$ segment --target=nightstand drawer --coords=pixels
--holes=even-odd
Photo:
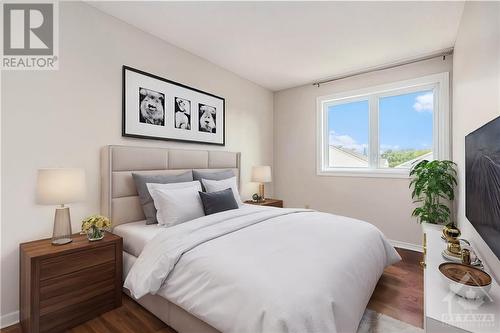
[[[97,247],[75,253],[63,255],[48,259],[42,260],[40,264],[40,278],[42,281],[48,279],[77,271],[83,269],[105,263],[115,261],[115,245],[109,245],[107,246]]]
[[[61,295],[67,295],[76,291],[85,289],[92,285],[97,284],[103,281],[107,281],[114,280],[110,283],[114,283],[115,274],[115,265],[108,263],[96,266],[65,275],[58,277],[41,281],[40,286],[40,300],[42,304],[45,300],[56,298]]]
[[[110,279],[90,284],[82,288],[73,290],[64,294],[43,300],[40,301],[40,316],[41,316],[62,310],[70,306],[94,299],[99,296],[115,290],[114,279]]]
[[[115,307],[115,302],[114,298],[115,292],[113,291],[95,297],[63,308],[57,311],[54,311],[44,315],[41,315],[39,324],[40,332],[62,332],[69,328],[74,326],[74,323],[80,323],[90,319],[101,313],[111,310]]]

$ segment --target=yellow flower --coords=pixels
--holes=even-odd
[[[85,231],[91,230],[90,229],[92,225],[91,223],[87,221],[88,222],[84,222],[82,226],[82,230]]]
[[[94,226],[100,229],[106,228],[110,228],[112,224],[111,223],[111,222],[107,217],[99,215],[93,215],[88,217],[82,221],[82,231],[86,231],[85,232],[89,230]]]

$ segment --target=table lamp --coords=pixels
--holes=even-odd
[[[52,245],[59,245],[66,244],[72,241],[71,236],[71,224],[69,207],[63,206],[66,204],[80,201],[84,199],[86,190],[85,181],[85,173],[83,169],[71,168],[52,168],[50,169],[42,169],[38,170],[37,185],[37,203],[45,205],[60,205],[55,212],[52,240]]]
[[[260,183],[259,186],[259,197],[260,195],[262,201],[266,200],[265,199],[265,196],[264,183],[268,183],[272,181],[271,168],[270,166],[255,166],[253,167],[252,168],[252,182],[256,182]]]

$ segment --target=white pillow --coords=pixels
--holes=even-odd
[[[199,181],[192,181],[188,182],[170,183],[147,183],[146,185],[148,189],[149,192],[151,193],[152,190],[162,190],[166,189],[167,190],[181,188],[194,187],[198,187],[199,183]]]
[[[231,188],[235,199],[239,206],[241,207],[242,203],[237,184],[236,177],[232,177],[227,179],[221,180],[214,180],[202,179],[202,182],[207,192],[214,192],[224,190],[228,188]]]
[[[201,199],[198,192],[202,190],[199,181],[194,182],[163,184],[158,184],[148,183],[147,186],[153,199],[157,212],[157,218],[159,225],[168,227],[192,220],[204,216],[204,211]]]

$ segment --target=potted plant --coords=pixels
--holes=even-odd
[[[104,236],[104,230],[111,228],[111,222],[107,217],[99,215],[95,215],[88,217],[82,221],[82,232],[87,234],[89,241],[94,241],[102,239]]]
[[[420,205],[412,211],[412,216],[418,217],[419,223],[444,224],[448,227],[453,227],[457,230],[451,219],[451,210],[447,204],[454,200],[454,191],[457,184],[457,180],[456,163],[446,160],[435,160],[433,161],[423,160],[413,165],[409,174],[411,178],[409,186],[412,190],[411,195],[414,203]]]

